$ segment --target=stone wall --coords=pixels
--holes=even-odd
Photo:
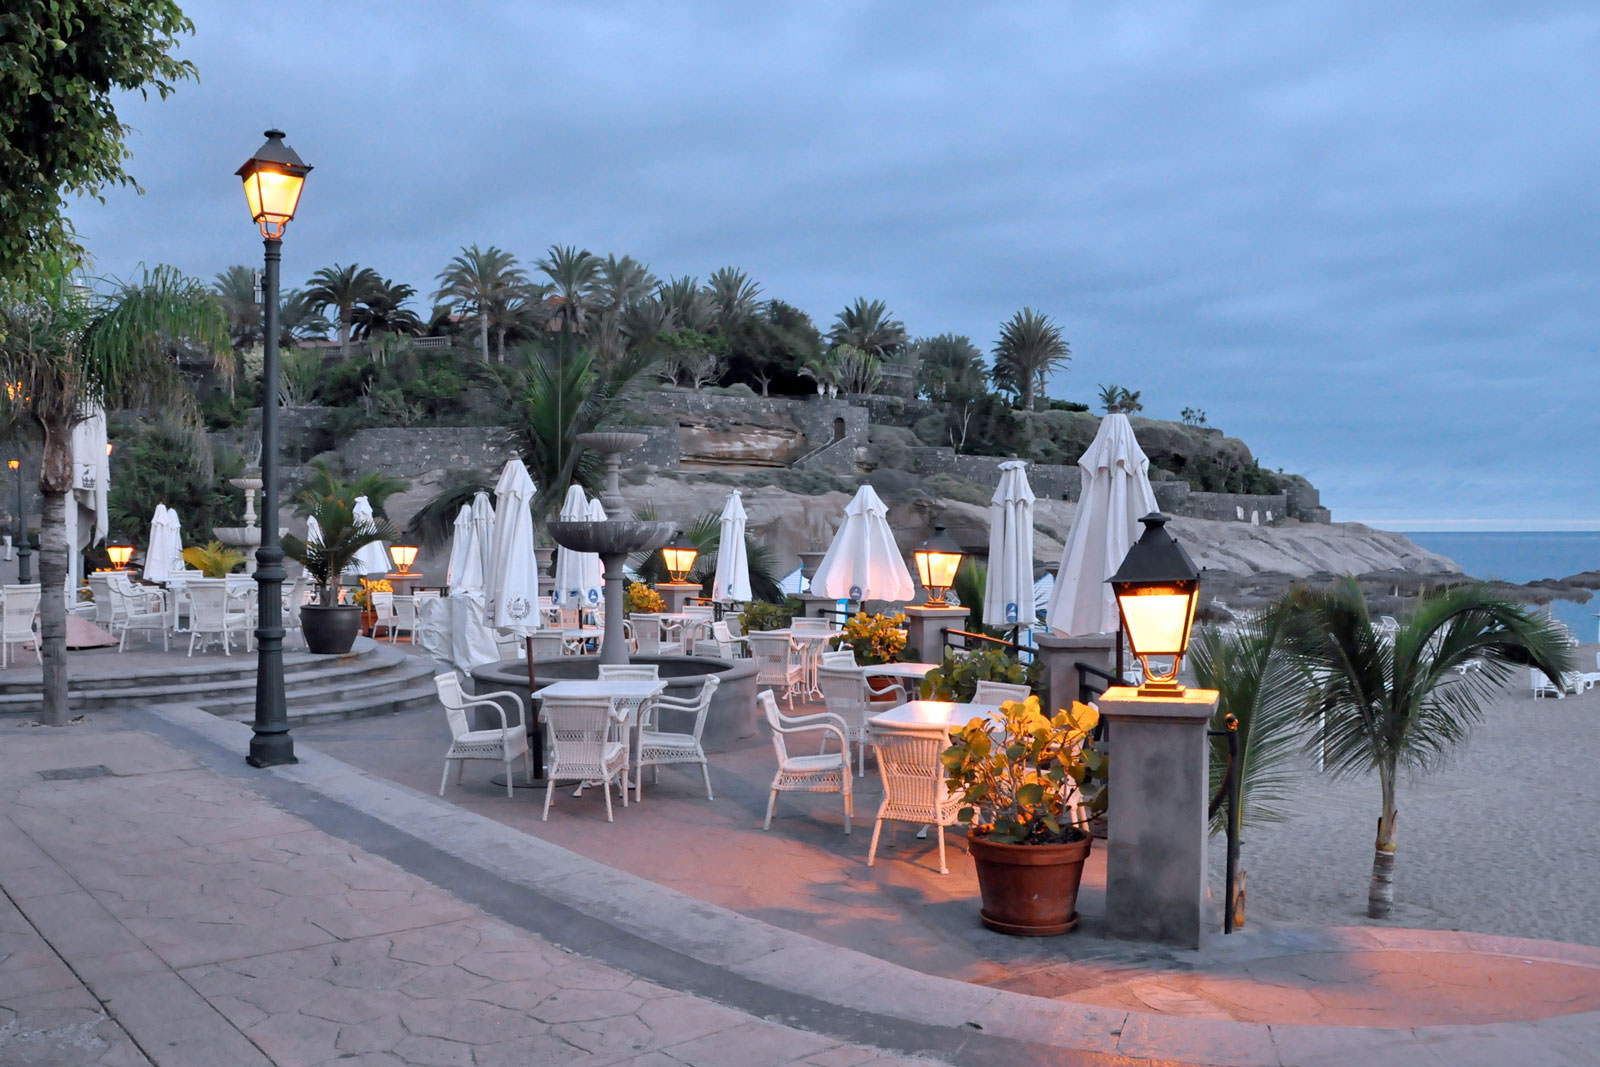
[[[1267,495],[1208,493],[1191,491],[1180,514],[1212,520],[1247,522],[1253,525],[1280,525],[1288,515],[1287,499],[1283,494]]]
[[[345,471],[353,473],[379,469],[398,477],[414,477],[429,471],[458,468],[481,469],[497,474],[509,455],[508,449],[499,441],[504,429],[496,427],[428,427],[424,428],[372,428],[355,431],[339,445],[338,454]]]
[[[650,411],[664,417],[676,441],[677,455],[670,463],[628,455],[625,463],[652,462],[662,466],[680,465],[687,468],[729,466],[787,467],[839,440],[847,445],[827,452],[851,455],[868,442],[869,421],[866,411],[842,400],[817,397],[755,397],[683,390],[664,390],[650,395]],[[657,455],[666,460],[666,449],[659,449]]]
[[[1006,459],[999,457],[957,454],[952,447],[935,447],[911,448],[913,472],[926,475],[945,473],[982,485],[995,485],[1000,475],[999,467]],[[1054,499],[1076,499],[1080,492],[1081,472],[1076,466],[1030,463],[1027,469],[1029,483],[1036,496]]]

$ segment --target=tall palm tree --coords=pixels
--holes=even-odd
[[[658,285],[658,280],[646,266],[625,255],[619,259],[613,253],[598,264],[597,279],[594,288],[594,296],[601,309],[612,312],[617,312],[640,300],[648,298]]]
[[[489,361],[489,332],[497,308],[503,308],[528,281],[527,273],[518,266],[515,256],[492,245],[482,250],[475,243],[463,248],[436,277],[439,287],[434,294],[434,299],[476,319],[479,327],[480,356],[485,363]]]
[[[69,569],[65,511],[72,488],[71,430],[96,407],[108,409],[133,402],[187,412],[197,420],[194,397],[179,372],[172,350],[178,345],[208,350],[219,366],[232,373],[228,316],[215,292],[170,268],[158,267],[107,296],[93,295],[73,283],[78,280],[70,263],[56,262],[37,288],[0,292],[0,380],[18,384],[19,395],[0,402],[20,407],[43,434],[40,484],[43,501],[38,578],[47,592],[40,605],[44,721],[55,726],[66,722],[68,687],[63,590]]]
[[[382,285],[383,279],[373,269],[353,264],[345,267],[336,263],[331,267],[321,268],[312,275],[304,292],[309,306],[319,312],[331,307],[337,312],[338,339],[341,357],[348,359],[355,307],[372,291]]]
[[[708,279],[705,288],[718,329],[726,333],[760,312],[761,286],[752,280],[742,270],[729,266],[715,271]]]
[[[581,335],[585,333],[590,316],[597,308],[596,288],[600,278],[601,260],[589,251],[570,246],[551,246],[537,266],[548,277],[552,287],[550,298],[555,304],[554,321],[564,330]]]
[[[1529,663],[1555,678],[1572,669],[1572,654],[1559,630],[1520,607],[1477,588],[1463,587],[1420,598],[1414,614],[1390,639],[1374,629],[1364,595],[1354,579],[1349,577],[1310,598],[1302,614],[1301,659],[1320,679],[1315,707],[1326,768],[1337,777],[1377,773],[1382,795],[1368,903],[1368,917],[1386,918],[1393,906],[1393,871],[1397,842],[1397,787],[1400,768],[1427,771],[1441,765],[1482,717],[1484,705],[1495,697],[1512,674],[1514,665]]]
[[[356,339],[368,339],[380,334],[401,334],[412,336],[419,334],[424,326],[417,314],[404,306],[416,292],[410,284],[383,279],[366,293],[352,311],[353,335]]]
[[[261,302],[256,290],[256,273],[251,267],[234,265],[214,277],[213,289],[218,295],[229,318],[231,339],[235,350],[247,349],[261,342],[263,326]]]
[[[1032,411],[1036,395],[1043,395],[1049,373],[1064,365],[1070,358],[1070,348],[1059,327],[1046,315],[1025,307],[1002,325],[999,339],[994,349],[994,364],[992,375],[996,385],[1019,396],[1021,409]]]
[[[657,299],[672,315],[678,324],[678,328],[704,333],[710,332],[716,322],[715,311],[706,290],[700,286],[697,278],[685,275],[671,278],[661,284],[657,291]]]
[[[829,344],[836,345],[848,344],[880,358],[893,353],[909,339],[903,321],[892,318],[885,303],[880,300],[869,301],[864,297],[858,297],[856,301],[839,313],[828,335]]]

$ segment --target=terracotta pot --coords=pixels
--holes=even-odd
[[[999,932],[1022,936],[1049,936],[1068,932],[1077,925],[1076,901],[1084,863],[1090,853],[1093,839],[1087,836],[1081,841],[1064,844],[1002,844],[975,835],[969,838],[969,850],[973,858],[982,898],[981,919],[985,926]]]
[[[330,606],[304,605],[300,614],[302,629],[308,651],[317,654],[345,654],[350,652],[361,625],[362,611],[356,606]]]

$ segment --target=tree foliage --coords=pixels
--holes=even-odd
[[[172,57],[180,36],[193,33],[193,25],[172,0],[126,0],[112,5],[101,0],[8,0],[0,20],[0,166],[0,280],[46,280],[55,259],[76,259],[82,254],[63,211],[70,195],[98,196],[106,186],[138,186],[123,165],[130,156],[124,142],[129,129],[116,115],[114,97],[123,92],[168,96],[179,82],[195,75],[193,64]]]
[[[1025,306],[1003,324],[994,351],[993,380],[997,386],[1016,395],[1023,410],[1033,410],[1035,397],[1043,395],[1049,374],[1065,364],[1070,359],[1070,350],[1060,328],[1046,315]]]

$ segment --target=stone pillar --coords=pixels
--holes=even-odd
[[[702,588],[699,583],[689,582],[658,582],[654,588],[664,599],[667,613],[680,613],[688,601],[700,596]]]
[[[1106,893],[1107,928],[1110,936],[1199,948],[1205,923],[1207,812],[1209,788],[1207,727],[1219,700],[1216,691],[1191,689],[1178,697],[1140,697],[1134,688],[1116,687],[1107,691],[1097,703],[1116,743],[1108,758],[1109,788]]]
[[[835,616],[827,613],[838,611],[838,599],[810,593],[800,594],[800,598],[804,605],[801,614],[804,618],[824,618],[834,623],[840,622]]]
[[[941,662],[945,645],[943,631],[947,629],[964,629],[969,612],[968,608],[948,606],[943,607],[909,606],[903,609],[907,617],[908,648],[916,649],[922,662]]]
[[[1035,637],[1036,653],[1045,661],[1046,697],[1049,711],[1053,713],[1077,698],[1079,678],[1075,665],[1079,662],[1110,672],[1114,672],[1116,634],[1070,636],[1050,631]],[[1097,688],[1104,688],[1105,682],[1097,679]]]

